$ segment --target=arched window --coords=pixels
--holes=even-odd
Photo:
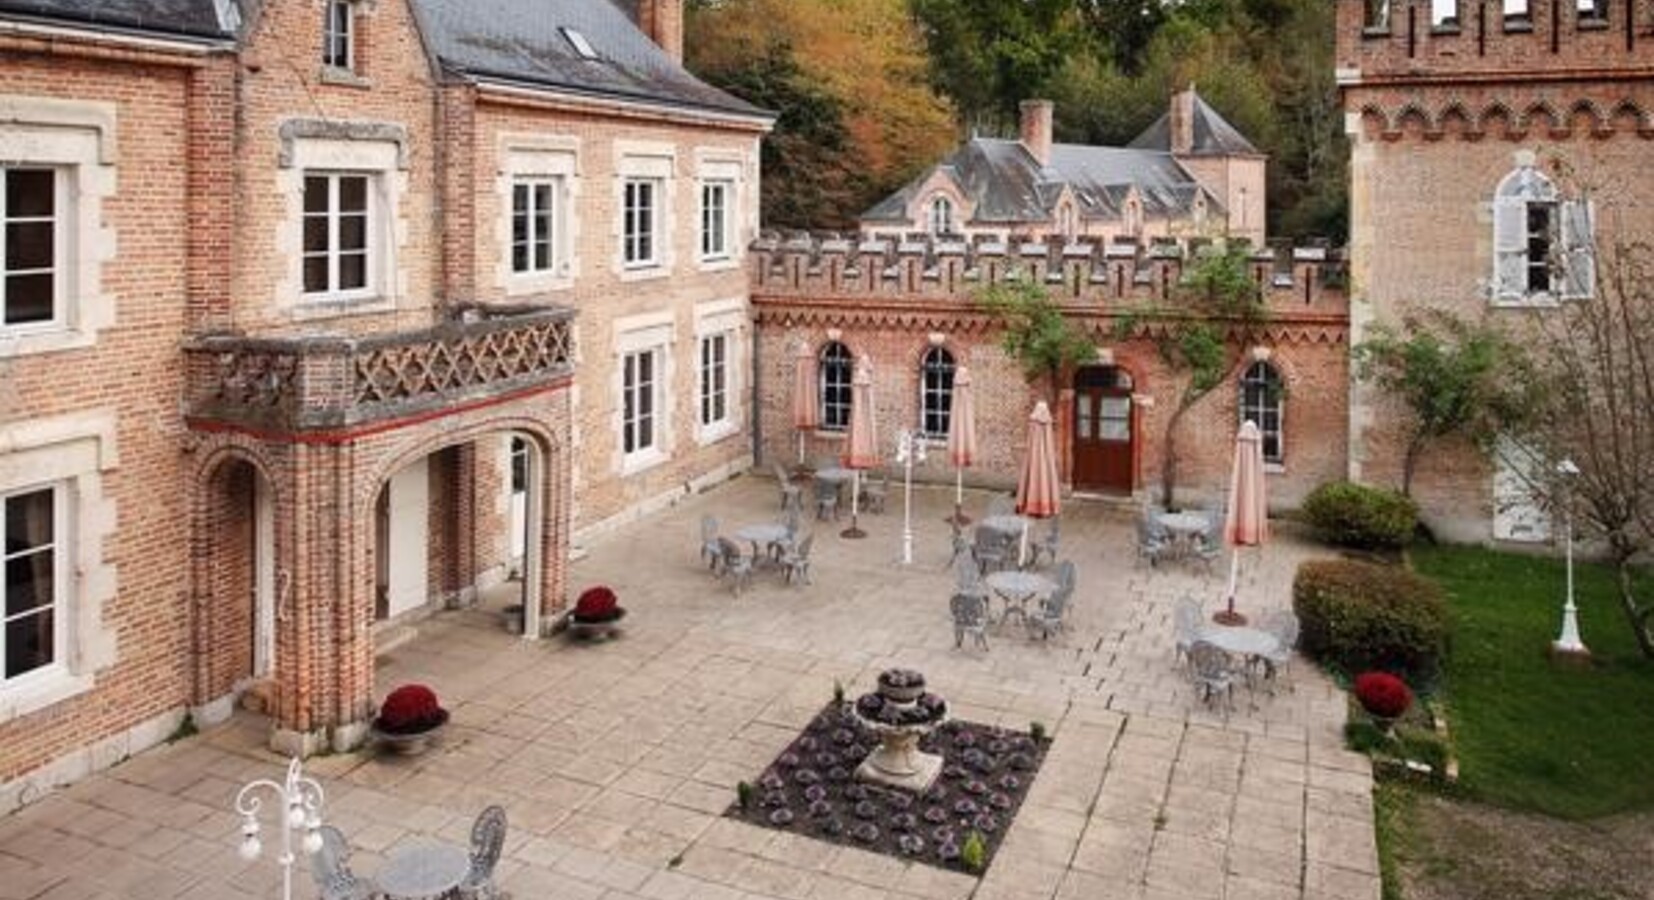
[[[1501,180],[1494,195],[1494,263],[1492,299],[1508,303],[1552,299],[1581,299],[1593,296],[1595,278],[1593,221],[1589,203],[1581,201],[1563,201],[1554,184],[1529,161],[1520,165]]]
[[[955,363],[952,353],[941,347],[930,347],[921,361],[920,382],[920,414],[921,430],[924,436],[932,438],[945,438],[949,431],[955,370]]]
[[[931,200],[929,230],[932,235],[944,235],[953,233],[953,209],[951,201],[947,197],[938,195]]]
[[[827,344],[821,350],[818,363],[820,387],[820,426],[823,430],[842,431],[847,429],[850,421],[853,369],[853,360],[849,350],[842,343],[834,341]]]
[[[1265,462],[1279,464],[1284,460],[1282,432],[1284,400],[1283,383],[1277,371],[1267,362],[1260,361],[1252,364],[1246,371],[1241,381],[1240,422],[1251,421],[1257,425],[1262,436],[1263,454]]]

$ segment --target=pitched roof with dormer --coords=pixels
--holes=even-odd
[[[0,0],[0,16],[15,19],[31,19],[46,23],[59,23],[115,32],[132,32],[200,39],[227,39],[234,36],[239,20],[232,0]]]
[[[1192,146],[1188,152],[1192,155],[1223,156],[1262,156],[1261,152],[1238,130],[1197,94],[1192,95]],[[1127,146],[1131,148],[1169,152],[1172,148],[1172,114],[1169,110],[1146,129]]]
[[[861,219],[871,222],[908,222],[911,202],[940,169],[971,199],[973,224],[1008,224],[1048,222],[1066,189],[1075,199],[1084,218],[1119,218],[1129,191],[1134,187],[1142,200],[1144,215],[1157,216],[1187,214],[1198,196],[1204,196],[1208,208],[1221,211],[1222,205],[1166,151],[1070,144],[1052,144],[1049,164],[1043,167],[1018,140],[974,138],[933,168],[868,210]]]
[[[618,0],[411,0],[427,43],[445,71],[465,78],[498,81],[569,93],[735,114],[768,120],[774,116],[697,79],[644,34]],[[583,53],[582,40],[592,53]]]

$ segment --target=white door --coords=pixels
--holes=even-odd
[[[254,499],[254,592],[255,621],[253,657],[253,678],[265,678],[272,672],[275,653],[275,610],[277,603],[275,551],[274,506],[268,484],[261,476],[255,476]]]
[[[428,521],[429,509],[428,459],[422,458],[397,472],[389,481],[389,504],[387,578],[388,615],[393,616],[424,605],[427,600]]]
[[[1550,541],[1551,525],[1549,514],[1537,497],[1538,474],[1543,472],[1543,462],[1533,451],[1515,440],[1502,436],[1497,441],[1493,489],[1494,510],[1493,527],[1495,539],[1515,542],[1540,543]]]
[[[521,438],[512,437],[509,442],[510,494],[509,546],[512,564],[519,569],[526,550],[526,522],[529,455],[527,443]]]

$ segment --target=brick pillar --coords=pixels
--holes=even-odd
[[[440,193],[438,203],[442,254],[440,300],[447,302],[474,300],[477,296],[476,220],[475,191],[487,186],[474,179],[476,90],[472,85],[443,87],[439,94],[439,113],[442,136],[436,143],[440,162]]]
[[[189,74],[186,117],[186,205],[191,225],[186,239],[185,294],[188,328],[197,331],[221,330],[231,326],[230,287],[234,253],[234,185],[236,103],[235,58],[214,58]]]

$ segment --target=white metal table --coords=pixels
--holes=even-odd
[[[1209,528],[1209,521],[1205,516],[1195,513],[1181,512],[1160,514],[1157,518],[1158,524],[1166,530],[1170,538],[1169,545],[1175,559],[1185,559],[1194,556],[1199,538]]]
[[[388,860],[375,877],[378,887],[388,900],[443,900],[452,896],[470,870],[470,860],[467,853],[455,847],[444,845],[424,845],[405,848]]]
[[[1015,614],[1026,624],[1027,604],[1029,600],[1051,594],[1057,587],[1051,579],[1035,573],[1013,570],[992,572],[985,577],[985,582],[1006,604],[999,621],[1002,625],[1010,615]]]
[[[1022,516],[1011,514],[1002,514],[985,517],[978,522],[979,527],[1004,534],[1019,535],[1029,525],[1029,520]]]
[[[758,523],[744,526],[732,533],[734,539],[750,542],[752,546],[754,561],[763,559],[767,556],[765,549],[774,544],[785,541],[788,535],[786,525],[777,523]]]

